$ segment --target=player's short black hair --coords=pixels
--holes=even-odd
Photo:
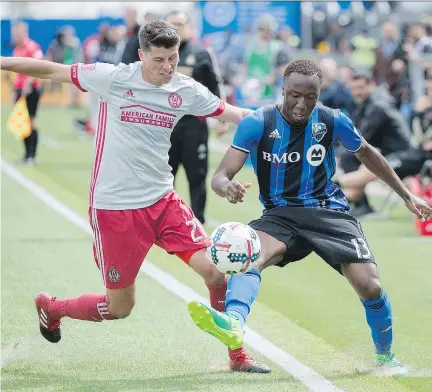
[[[151,46],[159,47],[163,47],[168,49],[180,44],[180,38],[177,30],[175,26],[168,22],[163,20],[156,20],[143,25],[140,29],[138,35],[140,48],[144,51],[149,51]]]
[[[284,72],[284,81],[293,73],[298,73],[303,75],[310,76],[317,75],[319,79],[321,85],[323,77],[321,70],[318,65],[314,62],[310,60],[302,59],[294,60],[289,63]]]

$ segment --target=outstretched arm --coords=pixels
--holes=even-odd
[[[412,194],[399,178],[387,161],[377,150],[363,139],[360,149],[355,153],[358,159],[374,174],[389,185],[404,201],[408,209],[419,217],[422,221],[428,219],[432,219],[432,208],[427,203],[427,202]]]
[[[37,78],[56,80],[56,81],[72,83],[71,74],[71,66],[55,63],[50,61],[23,57],[0,57],[0,69],[26,75]]]
[[[249,114],[253,112],[252,110],[238,107],[225,103],[225,107],[223,111],[220,115],[215,117],[217,119],[238,125],[242,119],[248,115]]]
[[[222,197],[226,197],[231,203],[235,204],[238,202],[242,202],[245,195],[246,191],[251,185],[250,183],[241,183],[237,181],[232,181],[234,177],[242,168],[249,154],[247,153],[236,149],[232,147],[230,147],[225,154],[214,175],[211,182],[211,187],[215,193]]]

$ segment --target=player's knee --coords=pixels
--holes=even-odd
[[[225,283],[225,275],[221,272],[213,265],[206,249],[200,249],[191,256],[188,262],[189,266],[202,277],[208,286],[223,284]]]
[[[110,315],[118,319],[122,319],[128,317],[131,313],[135,305],[135,298],[130,298],[114,299],[109,301],[108,308]]]
[[[118,319],[122,319],[126,318],[130,315],[135,304],[136,303],[132,302],[127,301],[129,302],[125,302],[122,304],[117,304],[113,306],[111,303],[109,306],[109,312],[111,316],[116,318]]]
[[[361,284],[359,292],[360,297],[364,300],[369,301],[378,299],[381,295],[382,289],[381,283],[378,277],[373,277],[371,278],[370,278],[362,284]]]

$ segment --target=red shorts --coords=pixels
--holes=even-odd
[[[203,227],[195,217],[190,207],[179,198],[175,191],[170,191],[152,206],[133,210],[106,210],[90,208],[89,213],[90,222],[94,235],[93,249],[95,260],[101,272],[105,286],[110,289],[118,289],[126,287],[134,283],[142,263],[152,245],[156,244],[171,254],[175,254],[181,258],[187,263],[193,254],[209,245],[209,238]]]

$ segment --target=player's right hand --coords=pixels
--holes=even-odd
[[[243,183],[243,184],[237,181],[231,181],[227,186],[225,190],[225,196],[230,203],[235,204],[238,202],[243,202],[244,197],[248,188],[249,188],[253,185],[250,183]]]

